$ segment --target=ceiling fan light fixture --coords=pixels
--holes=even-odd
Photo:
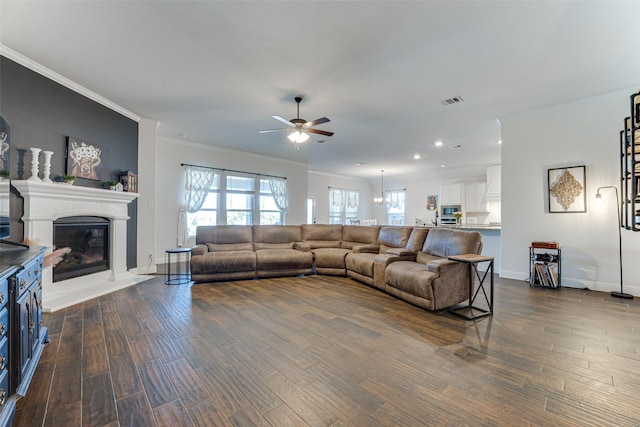
[[[293,132],[288,136],[289,140],[295,143],[300,144],[305,142],[309,139],[309,135],[306,133],[297,130]]]

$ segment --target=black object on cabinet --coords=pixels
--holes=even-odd
[[[48,337],[48,329],[42,325],[42,270],[44,266],[44,248],[24,249],[10,249],[0,249],[0,402],[0,427],[12,425],[17,400],[25,395]]]
[[[542,287],[559,289],[561,286],[561,248],[545,248],[529,247],[529,285]]]

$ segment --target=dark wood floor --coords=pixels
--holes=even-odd
[[[45,316],[51,338],[26,396],[19,403],[14,426],[279,426],[412,426],[443,425],[640,426],[640,300],[616,300],[607,294],[564,288],[559,291],[528,287],[524,282],[497,280],[494,316],[473,322],[442,312],[426,312],[349,279],[315,276],[165,287],[159,278]]]

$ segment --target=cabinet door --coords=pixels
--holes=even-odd
[[[501,165],[487,166],[487,192],[486,194],[487,198],[501,198]]]
[[[451,184],[447,185],[441,186],[441,206],[452,205],[462,205],[462,184]]]
[[[479,183],[475,183],[467,184],[465,188],[465,211],[470,212],[488,212],[488,209],[486,195],[486,191],[487,185],[483,182]]]
[[[32,343],[30,331],[31,312],[31,296],[29,292],[27,292],[22,294],[22,295],[16,304],[18,309],[18,332],[19,340],[17,360],[20,364],[16,386],[20,384],[30,363]]]
[[[31,296],[32,324],[33,333],[32,334],[31,350],[31,354],[35,354],[36,348],[40,342],[40,332],[42,324],[42,307],[41,305],[42,299],[41,295],[42,291],[40,286],[38,286],[38,283],[35,283],[32,290],[30,294]]]
[[[465,188],[465,211],[469,212],[473,212],[478,210],[477,201],[477,188],[476,184],[467,184]]]

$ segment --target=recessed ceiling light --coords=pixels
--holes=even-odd
[[[443,144],[443,142],[441,141],[437,141],[433,144],[437,147],[441,147]]]
[[[445,164],[441,164],[440,166],[441,168],[445,168],[447,166]]]
[[[498,144],[502,144],[502,140],[500,140],[499,139]]]
[[[361,166],[366,164],[366,162],[360,162],[356,163],[357,166]]]
[[[416,159],[416,160],[421,158],[420,154],[416,154],[412,157],[415,159]]]

